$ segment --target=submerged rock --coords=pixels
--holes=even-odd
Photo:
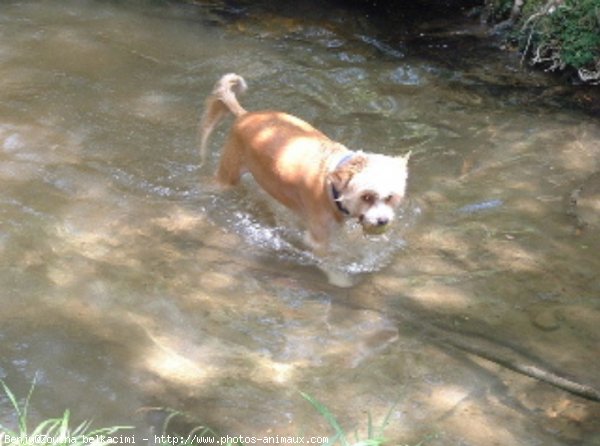
[[[600,227],[600,172],[596,172],[586,179],[581,186],[574,190],[570,197],[570,203],[571,207],[570,212],[577,220],[578,228],[582,229],[588,227],[592,227],[596,228]]]
[[[532,315],[531,320],[534,326],[544,331],[552,331],[560,328],[560,320],[555,309],[545,309]]]

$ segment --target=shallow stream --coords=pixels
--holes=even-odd
[[[167,408],[186,412],[192,420],[229,435],[333,435],[333,429],[301,395],[303,391],[327,406],[347,432],[366,438],[369,416],[377,427],[389,418],[384,434],[396,444],[459,445],[600,445],[600,404],[522,373],[531,366],[595,390],[600,388],[600,248],[597,226],[583,225],[573,216],[570,194],[600,169],[600,122],[578,111],[564,107],[549,94],[557,84],[543,74],[519,72],[517,56],[491,50],[471,30],[441,35],[432,27],[413,40],[404,39],[401,27],[387,33],[359,13],[331,7],[324,11],[311,2],[277,10],[212,1],[194,3],[14,0],[0,4],[0,377],[22,398],[36,378],[30,416],[37,421],[71,410],[76,420],[93,419],[96,425],[133,424],[141,436],[156,431]],[[387,237],[365,240],[351,225],[337,245],[339,267],[351,275],[356,285],[346,290],[329,285],[302,242],[301,222],[272,203],[248,178],[238,190],[222,192],[211,181],[228,123],[214,135],[209,165],[200,169],[196,130],[203,102],[215,81],[226,72],[239,72],[250,86],[242,101],[247,109],[282,109],[302,117],[348,147],[396,155],[412,150],[408,196],[400,222]],[[6,398],[0,395],[0,424],[14,423],[14,415]]]

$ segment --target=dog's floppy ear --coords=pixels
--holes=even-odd
[[[354,175],[364,169],[367,161],[366,157],[362,156],[355,156],[348,161],[337,167],[334,171],[329,174],[329,178],[334,188],[340,192],[344,190]]]

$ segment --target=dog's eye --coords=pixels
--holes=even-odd
[[[386,196],[384,200],[384,201],[386,201],[384,202],[389,204],[394,198],[394,196],[390,194],[391,195]]]
[[[361,197],[362,201],[368,204],[370,204],[374,203],[376,198],[374,194],[368,193],[361,195]]]

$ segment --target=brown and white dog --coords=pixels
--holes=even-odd
[[[250,172],[259,185],[282,204],[296,212],[305,221],[308,230],[306,241],[319,257],[327,253],[330,237],[335,228],[347,218],[357,218],[366,234],[379,234],[388,229],[395,216],[395,210],[404,198],[408,173],[407,164],[410,154],[398,157],[393,157],[350,150],[341,144],[333,141],[306,122],[292,115],[276,111],[247,112],[239,103],[236,96],[248,88],[243,78],[235,74],[226,74],[216,84],[212,93],[207,100],[205,111],[200,124],[199,133],[202,163],[206,157],[208,138],[220,121],[230,112],[236,117],[222,152],[217,178],[222,185],[236,185],[244,172]]]

